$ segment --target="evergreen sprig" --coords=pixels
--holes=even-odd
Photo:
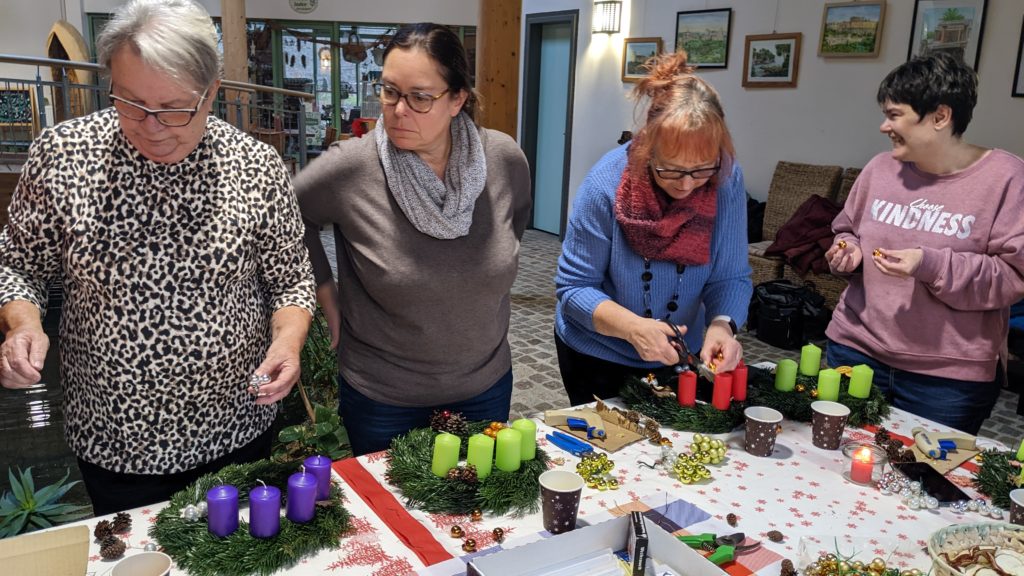
[[[431,470],[434,437],[438,434],[429,428],[420,428],[393,439],[388,455],[387,480],[401,491],[407,505],[432,513],[467,514],[476,509],[498,515],[521,515],[539,510],[539,476],[548,469],[548,455],[538,446],[534,460],[524,461],[518,471],[506,472],[494,468],[488,477],[474,484],[435,476]],[[460,459],[465,459],[469,436],[482,431],[489,423],[474,421],[468,423],[468,433],[463,439]]]
[[[264,460],[248,464],[230,465],[215,473],[204,475],[187,488],[174,494],[168,506],[161,510],[149,533],[183,570],[195,576],[215,576],[221,574],[246,574],[269,575],[295,564],[302,558],[325,548],[337,548],[340,534],[349,529],[349,513],[342,505],[343,491],[333,483],[329,500],[318,503],[314,520],[304,524],[296,524],[282,516],[279,534],[275,538],[261,539],[250,536],[247,522],[241,522],[238,530],[224,539],[210,534],[206,520],[189,522],[180,517],[181,508],[205,500],[206,491],[219,484],[235,485],[239,490],[239,505],[247,504],[249,489],[258,485],[257,478],[272,486],[287,487],[287,477],[297,470],[301,462],[279,463]],[[286,505],[286,490],[282,489],[282,506]]]
[[[1021,468],[1013,466],[1010,462],[1016,462],[1016,454],[1012,452],[990,449],[983,452],[981,456],[981,463],[974,477],[974,482],[979,491],[990,497],[992,504],[1007,510],[1011,507],[1009,492],[1014,489],[1019,487]]]
[[[692,407],[681,407],[675,398],[658,397],[650,393],[648,387],[637,378],[631,378],[620,391],[621,396],[629,408],[656,420],[663,426],[682,431],[708,433],[724,433],[730,431],[743,422],[743,405],[734,401],[728,410],[723,411],[715,408],[711,404],[698,403]],[[670,385],[676,388],[676,382],[672,381]]]

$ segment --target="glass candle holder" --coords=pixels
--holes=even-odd
[[[881,478],[888,460],[886,452],[880,446],[869,442],[856,441],[848,442],[842,446],[842,452],[845,458],[842,476],[849,482],[860,485],[871,486]]]

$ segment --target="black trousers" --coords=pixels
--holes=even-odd
[[[99,516],[164,501],[205,474],[215,472],[228,465],[253,462],[270,457],[274,428],[272,427],[246,445],[197,468],[170,474],[137,474],[113,472],[78,458],[78,463],[85,486],[92,502],[94,514]],[[205,500],[205,494],[200,494],[196,501]]]
[[[619,396],[619,390],[630,376],[641,378],[652,372],[658,375],[665,369],[655,370],[625,366],[578,352],[567,345],[555,332],[554,336],[561,377],[571,405],[585,404],[593,401],[595,396],[604,399]]]

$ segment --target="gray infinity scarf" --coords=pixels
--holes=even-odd
[[[476,200],[482,192],[486,181],[486,162],[477,127],[465,112],[461,112],[452,119],[450,130],[452,141],[443,183],[432,169],[415,152],[397,149],[387,136],[382,115],[376,124],[374,136],[389,188],[405,215],[418,231],[438,239],[453,239],[468,235]]]

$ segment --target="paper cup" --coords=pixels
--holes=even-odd
[[[850,409],[841,403],[830,401],[816,401],[811,403],[811,408],[813,412],[812,429],[812,442],[814,446],[827,450],[837,450],[841,443],[844,430],[850,414]]]
[[[573,530],[576,526],[577,517],[584,480],[581,476],[571,471],[559,470],[550,470],[541,474],[539,481],[541,491],[543,518],[543,526],[550,533],[557,534]]]
[[[746,451],[754,456],[765,457],[770,456],[774,450],[779,424],[784,416],[777,410],[767,407],[754,406],[745,409],[744,414],[746,418],[745,447]]]
[[[1009,495],[1011,502],[1009,519],[1012,524],[1024,525],[1024,487],[1010,491]]]
[[[172,562],[171,558],[162,552],[152,551],[145,551],[127,557],[117,563],[111,571],[111,576],[170,576]]]

